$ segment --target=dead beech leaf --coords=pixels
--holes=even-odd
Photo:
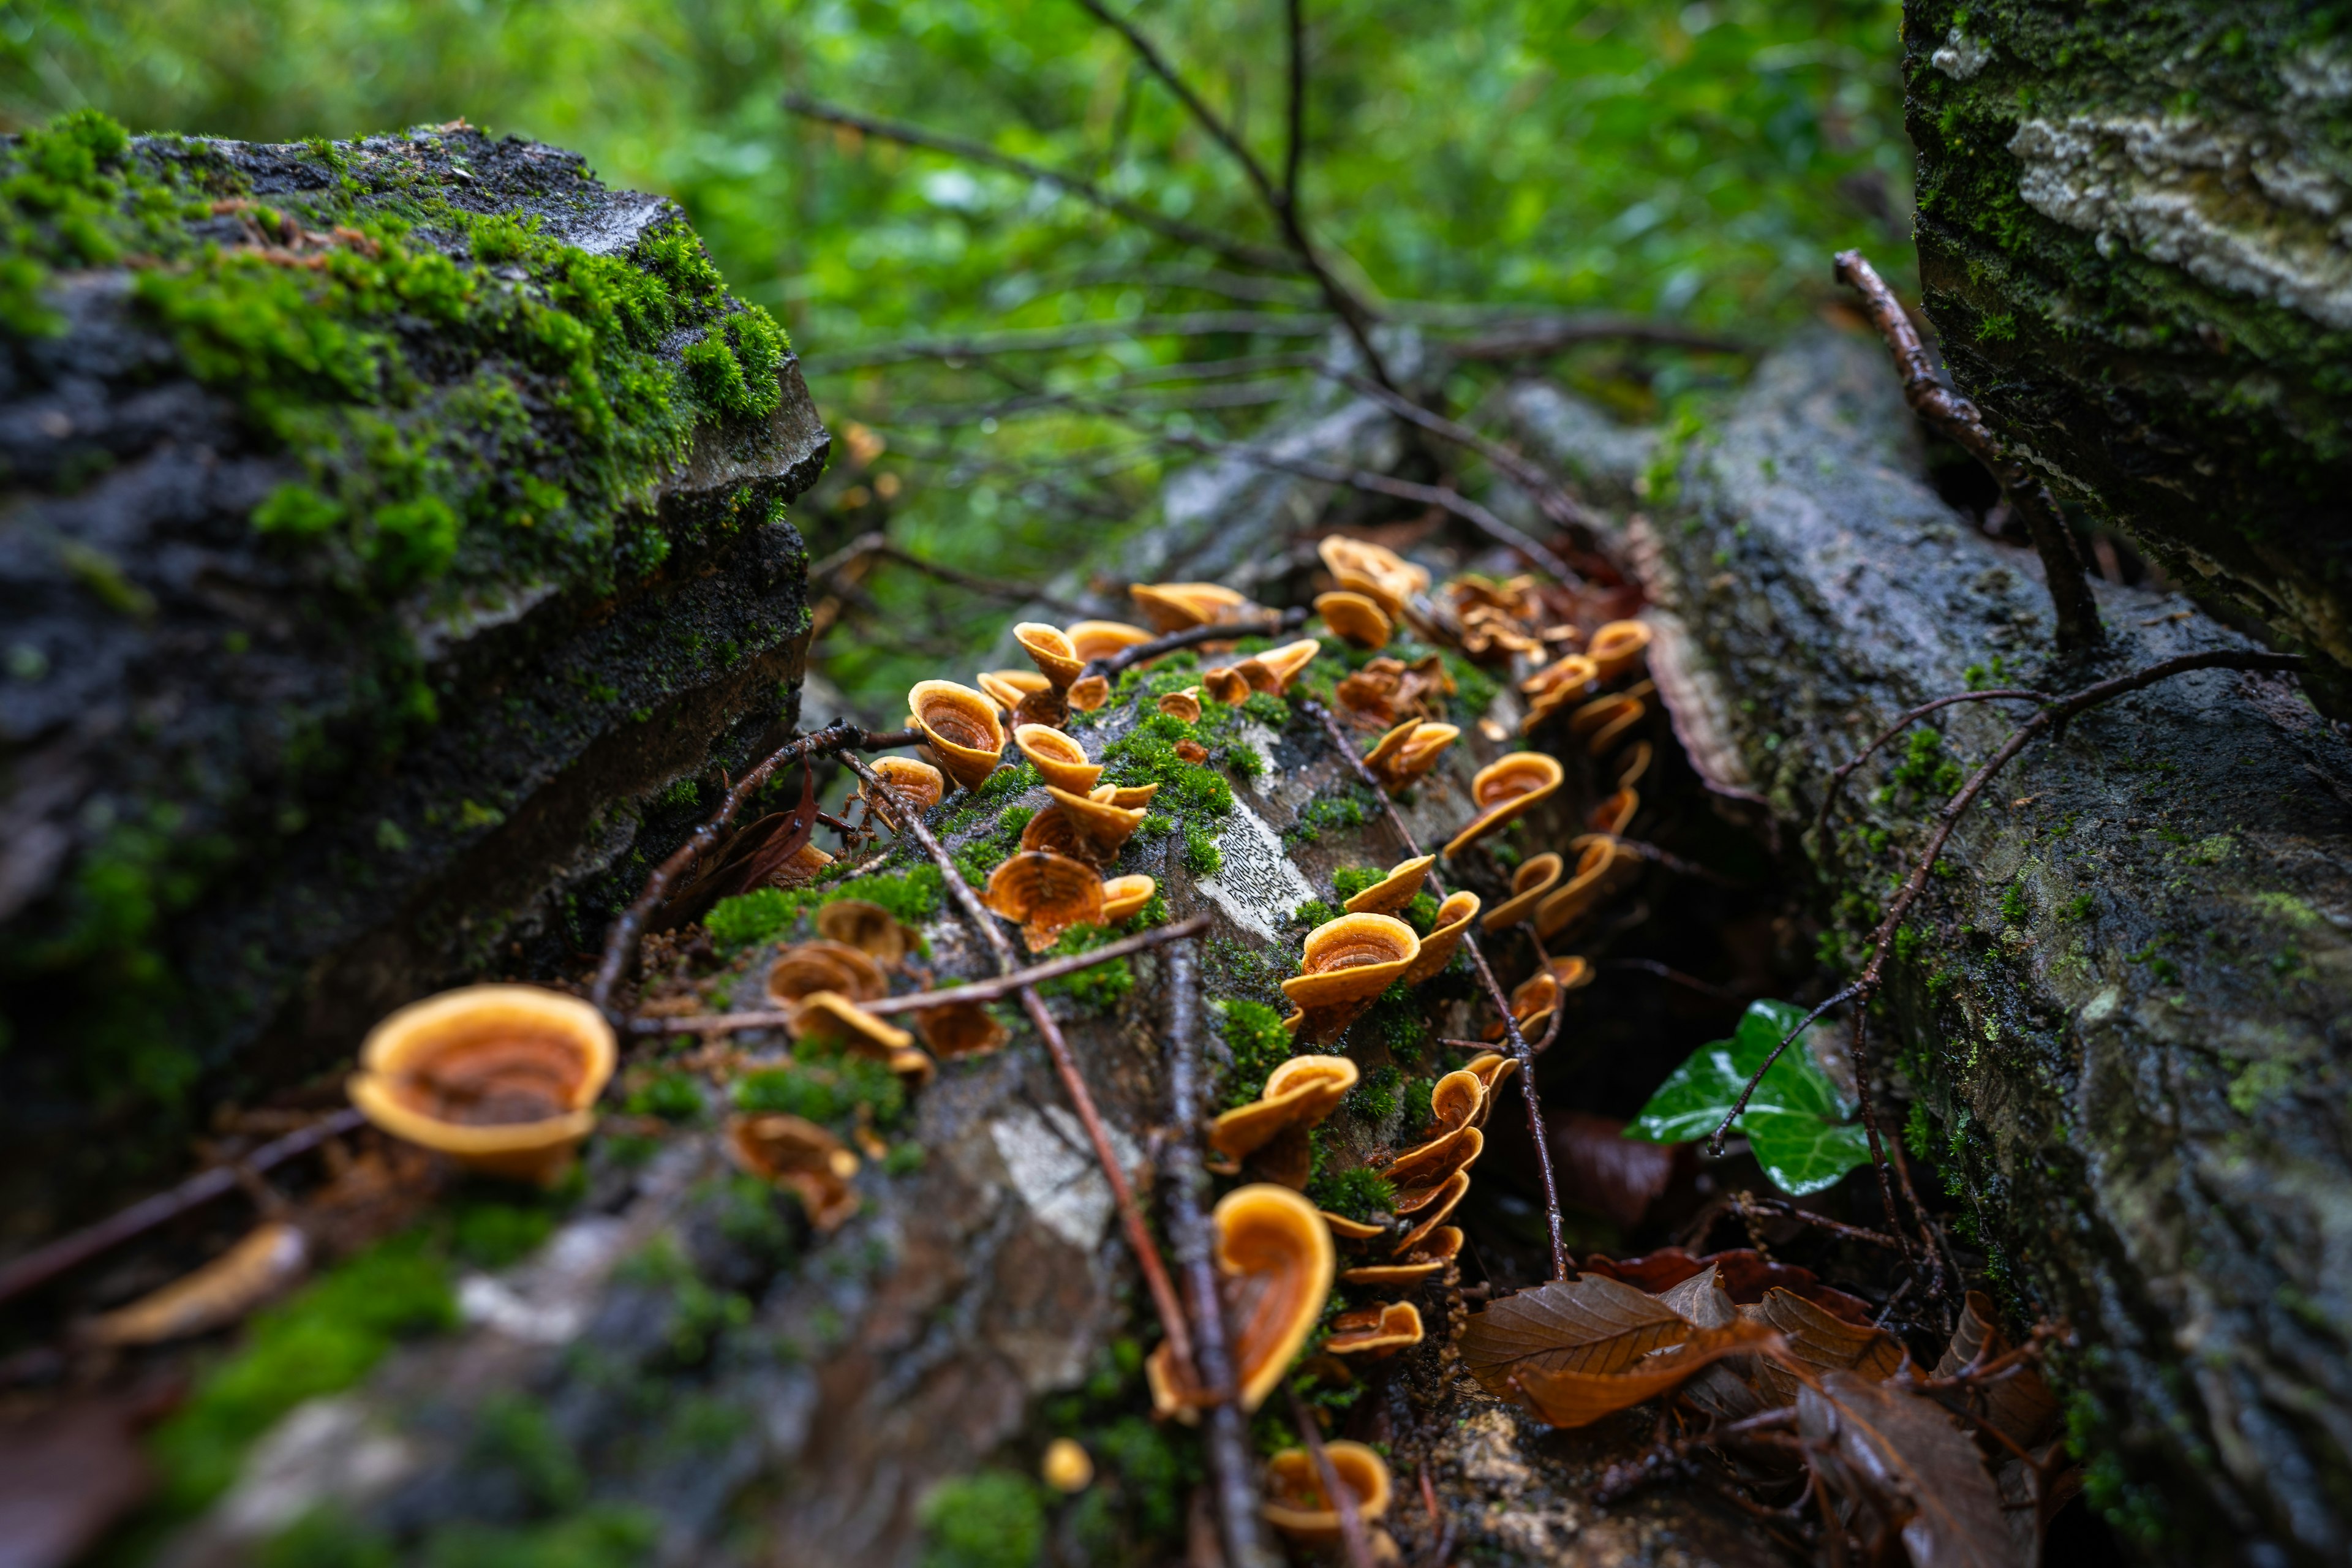
[[[1801,1387],[1796,1399],[1800,1434],[1812,1441],[1830,1444],[1853,1477],[1890,1503],[1914,1568],[2012,1568],[2018,1559],[2000,1497],[1972,1440],[1934,1401],[1855,1373],[1832,1370],[1821,1375],[1818,1387]]]
[[[1900,1343],[1881,1330],[1847,1321],[1788,1289],[1775,1287],[1760,1302],[1738,1307],[1739,1318],[1779,1332],[1785,1342],[1783,1363],[1758,1362],[1747,1377],[1727,1369],[1714,1369],[1694,1383],[1688,1394],[1693,1404],[1723,1420],[1738,1419],[1793,1402],[1802,1383],[1790,1365],[1817,1373],[1851,1371],[1875,1382],[1895,1375],[1906,1360]]]
[[[1771,1288],[1786,1289],[1838,1316],[1856,1324],[1868,1324],[1873,1313],[1867,1302],[1822,1284],[1810,1269],[1769,1259],[1751,1248],[1733,1249],[1696,1257],[1683,1248],[1668,1247],[1637,1258],[1613,1260],[1597,1254],[1587,1257],[1581,1266],[1585,1271],[1607,1275],[1656,1294],[1692,1277],[1712,1263],[1719,1268],[1719,1282],[1737,1304],[1759,1303]]]
[[[1622,1371],[1647,1354],[1685,1342],[1694,1332],[1691,1323],[1672,1307],[1625,1283],[1588,1274],[1574,1280],[1555,1281],[1506,1297],[1469,1319],[1457,1345],[1464,1365],[1483,1386],[1499,1396],[1511,1397],[1511,1379],[1517,1374],[1551,1371],[1601,1375]]]
[[[2030,1452],[2054,1436],[2062,1415],[2060,1403],[2037,1368],[2026,1364],[1976,1392],[1984,1418],[2000,1433]],[[1983,1293],[1970,1290],[1953,1339],[1934,1370],[1937,1377],[1951,1377],[1979,1359],[1990,1363],[2012,1348],[1998,1328],[1997,1308]]]
[[[1544,1368],[1528,1362],[1509,1375],[1509,1386],[1543,1420],[1556,1427],[1580,1427],[1669,1391],[1727,1356],[1778,1353],[1781,1344],[1778,1332],[1743,1317],[1714,1330],[1694,1331],[1674,1350],[1642,1357],[1621,1371],[1593,1372]]]
[[[1738,1316],[1738,1310],[1720,1283],[1717,1268],[1711,1264],[1705,1270],[1659,1294],[1658,1300],[1701,1330],[1722,1328]]]

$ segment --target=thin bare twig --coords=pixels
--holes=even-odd
[[[1171,925],[1153,928],[1083,952],[1054,959],[985,981],[859,1002],[861,1011],[878,1016],[924,1012],[944,1007],[997,1001],[1031,986],[1171,942],[1179,942],[1203,933],[1211,923],[1207,915],[1197,915]],[[630,1032],[649,1035],[680,1033],[709,1035],[788,1026],[796,1015],[780,1008],[672,1018],[637,1017],[629,1022]]]
[[[1827,785],[1816,824],[1817,835],[1825,833],[1832,810],[1844,782],[1879,750],[1893,742],[1921,719],[1946,707],[1971,701],[2016,699],[2047,704],[2051,694],[2032,689],[1997,689],[1948,695],[1917,706],[1906,711],[1850,759],[1834,770]]]
[[[1704,981],[1654,960],[1627,957],[1604,960],[1598,967],[1606,970],[1635,970],[1653,974],[1671,983],[1722,1001],[1739,1002],[1746,1000],[1738,992]]]
[[[1299,199],[1306,136],[1307,76],[1303,0],[1286,0],[1288,74],[1285,163],[1281,191],[1284,206],[1295,210]]]
[[[1940,383],[1910,319],[1885,281],[1859,250],[1846,250],[1835,257],[1834,276],[1862,295],[1865,311],[1895,358],[1906,400],[1920,417],[1937,427],[1973,456],[1993,476],[2027,526],[2042,563],[2054,614],[2057,647],[2063,651],[2089,650],[2104,646],[2105,636],[2079,552],[2050,490],[2031,468],[1990,433],[1973,403]]]
[[[1002,355],[1057,351],[1151,337],[1192,337],[1234,335],[1320,337],[1329,331],[1330,318],[1316,312],[1198,311],[1194,312],[1081,322],[1063,328],[1025,329],[954,338],[908,340],[802,360],[803,373],[812,375],[925,360],[981,361]]]
[[[1213,623],[1179,630],[1091,660],[1085,666],[1083,673],[1114,679],[1128,668],[1166,654],[1213,641],[1228,641],[1245,637],[1270,636],[1303,626],[1310,614],[1304,606],[1294,607],[1235,622]]]
[[[1208,250],[1243,266],[1278,272],[1297,270],[1297,262],[1289,253],[1250,244],[1163,215],[1106,191],[1091,181],[1006,154],[986,145],[903,122],[877,118],[793,91],[784,94],[782,104],[789,112],[810,120],[856,130],[861,133],[1014,174],[1061,191],[1087,204],[1184,245]]]
[[[1503,1024],[1509,1054],[1515,1060],[1543,1186],[1554,1279],[1569,1279],[1571,1266],[1564,1237],[1562,1211],[1535,1077],[1534,1052],[1522,1032],[1475,933],[1465,931],[1464,942],[1481,984]],[[1390,798],[1327,708],[1310,700],[1304,705],[1319,721],[1332,742],[1380,803],[1393,832],[1412,858],[1423,853]],[[1448,896],[1442,879],[1433,867],[1426,880],[1440,900]]]
[[[1444,353],[1452,359],[1482,362],[1507,362],[1549,357],[1583,343],[1611,341],[1642,342],[1697,352],[1746,354],[1757,352],[1753,344],[1664,321],[1601,315],[1579,315],[1483,322],[1484,335],[1461,342],[1445,344]],[[1406,319],[1430,319],[1431,311],[1401,305],[1394,312]]]
[[[1373,1568],[1373,1559],[1364,1523],[1353,1492],[1343,1484],[1324,1444],[1316,1415],[1295,1389],[1288,1391],[1295,1420],[1326,1499],[1337,1514],[1343,1552],[1351,1568]]]
[[[1562,530],[1578,530],[1589,537],[1598,532],[1603,522],[1570,495],[1558,478],[1511,447],[1454,420],[1434,413],[1360,376],[1341,374],[1338,377],[1352,389],[1421,428],[1480,455],[1525,489],[1552,523]],[[1571,573],[1562,577],[1563,582],[1580,582],[1580,576]]]
[[[1059,1026],[1034,984],[1017,990],[1017,997],[1045,1046],[1075,1110],[1087,1131],[1171,1347],[1171,1354],[1188,1377],[1197,1378],[1186,1319],[1107,1130]],[[991,950],[1001,973],[1011,974],[1020,967],[1003,931],[985,910],[950,854],[916,812],[903,812],[903,826],[940,871],[945,886],[965,917]],[[877,775],[857,756],[844,754],[845,763],[879,799],[884,788]]]
[[[892,542],[884,532],[878,531],[866,532],[808,569],[811,581],[829,579],[860,558],[878,558],[892,561],[950,584],[1015,604],[1040,604],[1068,618],[1083,618],[1086,611],[1077,605],[1032,585],[981,576],[917,556]]]
[[[1775,1199],[1759,1198],[1743,1191],[1734,1194],[1734,1204],[1739,1210],[1761,1213],[1786,1219],[1845,1238],[1907,1254],[1909,1246],[1901,1237],[1845,1224]]]

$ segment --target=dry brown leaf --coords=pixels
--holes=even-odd
[[[1891,1516],[1902,1519],[1901,1534],[1914,1568],[2011,1568],[2019,1561],[1998,1493],[1969,1436],[1933,1401],[1856,1373],[1832,1370],[1797,1394],[1799,1431],[1809,1440],[1830,1444],[1851,1475],[1886,1500]]]
[[[2029,1452],[2047,1442],[2056,1432],[2063,1413],[2060,1403],[2037,1368],[2027,1364],[1976,1391],[1983,1417],[2003,1436]],[[1952,1377],[1977,1361],[1991,1362],[2012,1348],[1999,1329],[1996,1306],[1981,1292],[1970,1291],[1953,1339],[1934,1370],[1937,1377]]]
[[[1620,1372],[1651,1352],[1681,1344],[1694,1333],[1691,1323],[1670,1305],[1617,1280],[1587,1274],[1574,1280],[1556,1281],[1503,1298],[1469,1319],[1457,1346],[1465,1368],[1489,1392],[1510,1398],[1513,1375],[1535,1371],[1600,1374]]]
[[[1847,1321],[1786,1289],[1775,1288],[1759,1303],[1738,1307],[1740,1318],[1780,1332],[1786,1342],[1786,1361],[1812,1372],[1852,1371],[1876,1382],[1893,1376],[1906,1360],[1900,1343],[1881,1330]],[[1786,1365],[1759,1362],[1747,1377],[1727,1369],[1716,1369],[1695,1382],[1689,1391],[1692,1403],[1723,1420],[1738,1419],[1794,1402],[1801,1379]]]
[[[1692,1332],[1676,1349],[1642,1358],[1621,1371],[1603,1373],[1546,1369],[1529,1361],[1509,1375],[1512,1388],[1544,1421],[1557,1427],[1582,1426],[1669,1391],[1727,1356],[1779,1353],[1781,1336],[1760,1324],[1741,1317],[1719,1329]]]
[[[1720,1282],[1717,1267],[1710,1264],[1705,1270],[1659,1294],[1658,1299],[1701,1330],[1723,1328],[1738,1316],[1738,1310]]]

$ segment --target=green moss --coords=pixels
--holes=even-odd
[[[1185,845],[1184,863],[1188,870],[1197,878],[1206,879],[1214,878],[1222,868],[1222,854],[1213,835],[1204,826],[1187,821],[1183,827]]]
[[[1392,1064],[1383,1064],[1366,1075],[1357,1088],[1347,1096],[1344,1105],[1352,1112],[1376,1121],[1386,1120],[1398,1107],[1397,1092],[1402,1078],[1401,1070]]]
[[[826,903],[842,899],[856,899],[877,903],[904,923],[918,926],[939,911],[945,895],[945,881],[936,867],[922,864],[903,873],[869,875],[840,885],[793,889],[765,889],[716,902],[704,919],[705,929],[721,951],[735,951],[782,936],[802,917]]]
[[[1340,785],[1309,801],[1283,836],[1286,844],[1302,845],[1316,843],[1325,832],[1349,830],[1362,826],[1371,801],[1370,792],[1356,784]]]
[[[693,1075],[680,1072],[659,1072],[629,1094],[625,1106],[631,1114],[657,1116],[669,1121],[688,1121],[698,1117],[705,1107],[698,1079]]]
[[[1338,901],[1342,905],[1358,895],[1385,879],[1385,871],[1372,868],[1350,866],[1339,868],[1333,873],[1333,884]]]
[[[1323,1174],[1309,1182],[1306,1194],[1317,1206],[1363,1223],[1373,1223],[1386,1218],[1392,1211],[1396,1194],[1392,1184],[1369,1168],[1360,1166],[1333,1174]]]
[[[1154,712],[1144,715],[1131,730],[1102,750],[1103,782],[1129,787],[1158,782],[1162,787],[1153,805],[1183,815],[1200,814],[1221,816],[1230,814],[1234,805],[1230,784],[1212,769],[1186,763],[1174,752],[1175,744],[1187,740],[1201,742],[1195,727],[1171,715]]]
[[[829,1058],[795,1059],[781,1067],[748,1073],[735,1080],[730,1095],[736,1107],[746,1111],[787,1113],[845,1130],[856,1121],[862,1106],[878,1129],[894,1128],[906,1112],[904,1087],[884,1064],[860,1057],[844,1055]]]
[[[603,1505],[563,1518],[535,1525],[502,1527],[468,1522],[440,1526],[430,1534],[422,1553],[423,1568],[635,1568],[648,1560],[659,1534],[657,1519],[648,1510],[632,1507]]]
[[[1407,1136],[1416,1136],[1434,1122],[1433,1102],[1434,1079],[1413,1078],[1406,1080],[1401,1089],[1399,1098],[1402,1114],[1402,1126]]]
[[[1223,1104],[1229,1108],[1255,1100],[1273,1068],[1294,1054],[1293,1038],[1282,1023],[1283,1016],[1268,1005],[1245,1000],[1228,998],[1212,1004],[1218,1015],[1220,1032],[1231,1053],[1233,1066],[1224,1087]]]
[[[1042,1551],[1045,1533],[1044,1507],[1037,1488],[1022,1475],[996,1469],[952,1479],[938,1484],[923,1500],[919,1513],[926,1536],[920,1561],[924,1568],[1031,1568]]]
[[[1311,931],[1339,918],[1344,912],[1338,905],[1319,900],[1310,900],[1297,907],[1291,917],[1293,923]]]
[[[1128,960],[1120,958],[1043,983],[1038,988],[1044,994],[1067,996],[1083,1008],[1105,1012],[1118,1006],[1132,994],[1137,979]],[[1112,930],[1080,924],[1066,930],[1043,957],[1076,956],[1116,939]]]
[[[482,1268],[501,1268],[519,1261],[546,1241],[558,1221],[552,1204],[531,1205],[496,1201],[475,1201],[459,1204],[451,1217],[450,1246],[459,1258]]]

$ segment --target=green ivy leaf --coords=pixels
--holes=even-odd
[[[1846,1123],[1854,1108],[1801,1037],[1774,1063],[1734,1126],[1749,1139],[1752,1151],[1774,1184],[1798,1196],[1827,1187],[1869,1158],[1864,1131]],[[1624,1131],[1628,1137],[1664,1144],[1705,1140],[1730,1110],[1748,1079],[1806,1011],[1787,1003],[1766,1000],[1752,1003],[1731,1039],[1704,1046],[1669,1076]]]

